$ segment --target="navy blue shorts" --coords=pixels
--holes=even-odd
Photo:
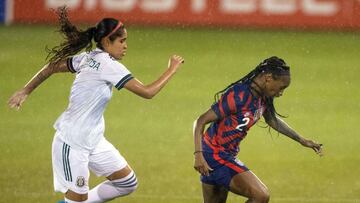
[[[212,153],[203,152],[203,155],[208,164],[208,165],[214,170],[209,173],[209,176],[207,176],[201,175],[201,182],[205,183],[206,184],[223,186],[228,189],[230,189],[230,184],[232,177],[239,173],[241,173],[249,170],[242,162],[235,157],[224,153],[220,152],[216,154]]]

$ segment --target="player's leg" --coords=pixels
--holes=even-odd
[[[65,201],[70,203],[75,202],[84,202],[87,200],[88,186],[89,173],[88,166],[88,153],[81,151],[73,149],[59,138],[55,135],[52,148],[52,157],[53,169],[54,185],[55,191],[64,193]]]
[[[225,203],[227,199],[228,194],[228,190],[225,187],[221,186],[202,183],[202,188],[204,203]]]
[[[267,188],[255,174],[250,171],[246,171],[246,172],[239,173],[234,176],[231,180],[230,185],[230,191],[236,194],[249,198],[247,202],[248,203],[265,203],[269,202],[270,197],[269,192]]]
[[[88,198],[88,194],[80,194],[75,192],[71,190],[68,190],[65,194],[65,202],[68,203],[76,203],[74,202],[79,203],[86,202],[86,201]]]
[[[94,151],[90,156],[89,168],[98,176],[104,176],[108,179],[90,190],[88,197],[88,203],[92,203],[105,202],[113,199],[119,197],[127,195],[135,191],[138,185],[136,176],[134,172],[114,146],[104,139],[97,147]]]
[[[108,180],[101,183],[92,189],[90,191],[88,197],[88,203],[97,203],[109,201],[111,200],[119,197],[128,195],[136,190],[137,186],[137,180],[135,174],[128,165],[127,167],[115,172],[109,176],[108,175]]]

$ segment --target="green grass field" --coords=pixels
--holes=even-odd
[[[193,168],[193,149],[192,122],[212,104],[214,93],[249,72],[264,58],[274,55],[282,57],[291,65],[292,83],[275,105],[279,113],[288,115],[287,122],[305,137],[314,139],[324,144],[325,157],[321,157],[284,136],[260,127],[263,123],[253,127],[248,136],[242,143],[239,157],[270,189],[272,202],[360,202],[360,79],[360,33],[346,33],[274,31],[195,29],[145,28],[129,27],[128,54],[122,62],[144,83],[150,83],[166,69],[168,57],[175,52],[185,57],[186,62],[166,87],[153,100],[144,100],[124,90],[114,92],[113,97],[105,113],[106,127],[106,136],[122,153],[137,173],[140,185],[135,194],[113,201],[128,203],[189,203],[202,202],[199,177]],[[67,106],[69,91],[74,76],[70,74],[53,75],[31,95],[18,112],[7,107],[6,101],[13,92],[24,85],[45,62],[45,45],[54,46],[60,39],[54,27],[38,26],[0,26],[0,140],[1,144],[0,165],[0,202],[57,202],[63,196],[52,191],[51,144],[54,133],[52,125],[56,119]],[[244,198],[229,194],[228,203],[244,202]],[[103,180],[92,175],[90,182],[92,187]]]

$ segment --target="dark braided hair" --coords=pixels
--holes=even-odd
[[[58,14],[60,27],[59,31],[63,36],[65,40],[60,45],[56,46],[51,49],[47,48],[46,49],[48,53],[47,59],[49,63],[56,63],[65,58],[72,56],[76,54],[85,48],[86,51],[90,51],[92,48],[92,38],[96,42],[96,46],[101,49],[104,49],[101,43],[101,39],[105,37],[112,32],[120,22],[118,20],[111,18],[105,18],[100,21],[95,27],[90,27],[84,31],[79,29],[70,22],[68,18],[67,11],[67,7],[59,7],[56,11],[57,16]],[[109,36],[110,41],[114,41],[117,37],[121,37],[124,32],[124,25],[121,25],[114,33]]]
[[[286,64],[284,60],[276,56],[272,56],[272,57],[266,59],[261,63],[254,69],[252,71],[242,78],[232,83],[224,89],[218,92],[214,95],[215,102],[217,102],[222,95],[236,84],[240,84],[248,82],[252,82],[254,78],[255,78],[259,75],[265,73],[271,73],[274,79],[278,79],[279,76],[286,75],[290,75],[290,67]],[[278,115],[282,117],[284,117],[276,112],[273,102],[273,97],[265,97],[265,102],[267,110],[269,111],[272,116]]]

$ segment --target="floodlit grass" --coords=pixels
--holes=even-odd
[[[319,157],[310,150],[273,131],[269,134],[262,124],[253,127],[241,145],[239,157],[270,189],[272,202],[360,202],[360,124],[360,82],[358,78],[360,74],[360,33],[345,33],[278,31],[153,28],[129,27],[128,52],[123,62],[137,78],[146,83],[153,81],[165,70],[169,56],[174,53],[184,56],[186,62],[165,88],[153,100],[144,100],[125,90],[114,91],[113,97],[105,113],[106,127],[106,136],[122,153],[137,173],[140,185],[136,193],[113,202],[140,203],[189,203],[202,202],[199,175],[193,169],[193,153],[192,122],[212,104],[214,93],[246,74],[265,58],[274,55],[282,57],[291,65],[292,82],[282,98],[276,100],[276,109],[289,117],[285,120],[303,136],[324,143],[325,157]],[[52,26],[1,26],[0,31],[0,138],[1,145],[0,166],[0,202],[57,202],[63,195],[54,193],[52,187],[51,144],[54,133],[52,126],[56,119],[67,106],[69,91],[74,75],[60,74],[52,76],[31,95],[19,112],[9,109],[6,104],[8,98],[16,90],[24,85],[45,62],[45,45],[51,47],[58,44],[60,38]],[[243,202],[244,198],[229,194],[228,203]],[[94,186],[104,179],[91,176],[90,185]]]

